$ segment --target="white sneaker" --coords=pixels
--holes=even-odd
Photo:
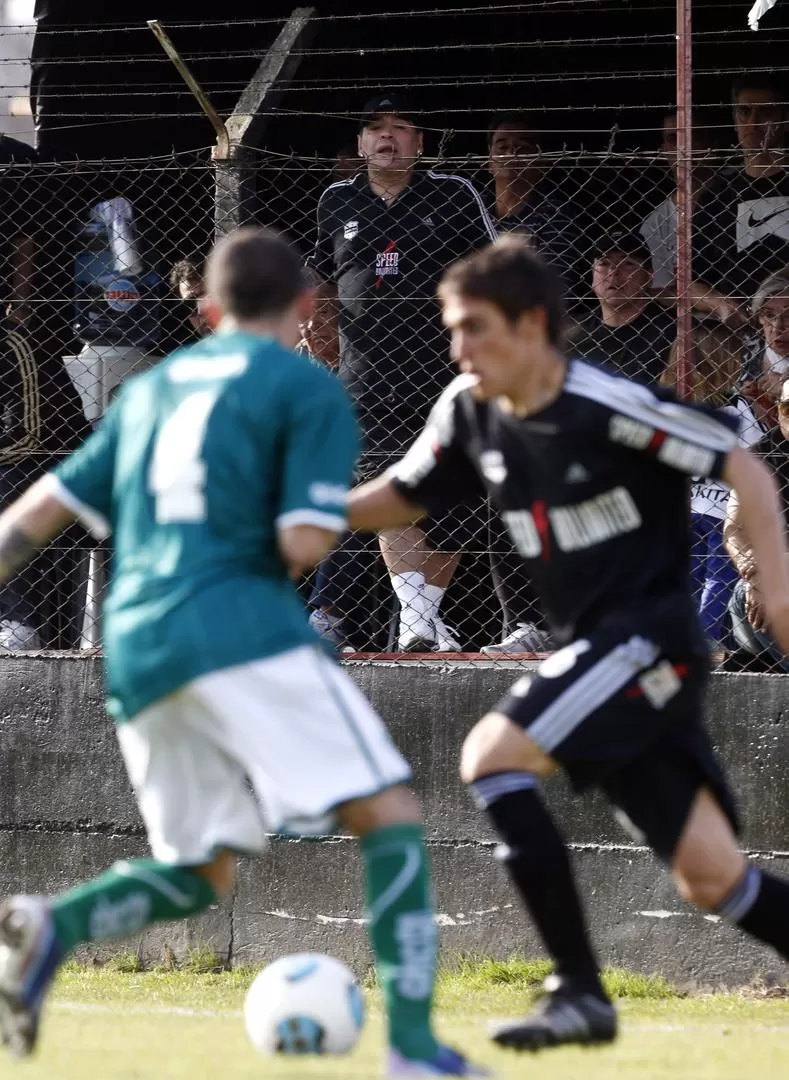
[[[520,623],[514,631],[501,642],[482,647],[481,653],[488,656],[512,657],[532,653],[539,653],[551,651],[554,647],[550,634],[541,630],[534,623]]]
[[[14,651],[37,650],[41,648],[40,638],[36,630],[25,623],[9,619],[2,619],[0,623],[0,648]]]
[[[439,651],[439,644],[433,620],[410,612],[405,617],[401,616],[399,627],[398,642],[398,649],[403,652],[424,652]]]
[[[433,625],[438,644],[435,651],[442,652],[461,652],[461,644],[459,640],[456,636],[456,631],[446,626],[446,625],[440,617],[436,616],[433,619]]]

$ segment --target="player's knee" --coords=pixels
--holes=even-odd
[[[207,879],[219,897],[224,897],[230,895],[235,887],[236,875],[236,856],[228,851],[221,851],[211,862],[194,868],[194,872]]]
[[[493,712],[483,717],[468,734],[462,749],[460,771],[462,780],[467,784],[492,773],[510,771],[525,771],[540,777],[548,776],[555,768],[555,763],[519,728],[507,717],[502,714]]]
[[[355,836],[362,836],[375,829],[398,824],[419,824],[422,820],[422,813],[418,799],[409,789],[402,785],[398,785],[377,794],[348,802],[338,809],[338,818]]]
[[[703,910],[713,912],[718,910],[736,884],[740,873],[727,867],[714,870],[707,868],[702,870],[689,864],[687,865],[675,865],[673,869],[673,877],[679,893],[685,901]]]

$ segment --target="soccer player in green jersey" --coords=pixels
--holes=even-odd
[[[360,838],[367,872],[370,933],[389,1014],[388,1076],[481,1075],[459,1055],[435,1041],[430,1022],[436,943],[428,865],[419,807],[406,786],[411,771],[371,706],[321,646],[309,626],[293,581],[327,555],[346,525],[345,501],[357,452],[358,430],[346,392],[334,375],[293,351],[313,300],[296,253],[274,232],[247,228],[220,242],[208,264],[209,300],[223,316],[219,330],[124,385],[97,429],[80,449],[0,516],[0,579],[77,517],[99,537],[112,535],[113,567],[103,619],[108,708],[117,722],[119,742],[150,839],[152,858],[118,863],[101,876],[53,898],[17,896],[0,906],[0,1029],[11,1052],[22,1057],[34,1048],[43,998],[59,964],[77,945],[135,933],[158,920],[182,919],[203,910],[233,889],[236,853],[260,853],[268,830],[325,833],[336,820]]]

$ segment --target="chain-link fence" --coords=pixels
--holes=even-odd
[[[3,505],[81,440],[125,377],[207,332],[200,310],[203,263],[215,236],[245,218],[278,227],[299,246],[313,274],[320,301],[300,347],[339,372],[357,406],[366,442],[357,475],[373,477],[398,458],[419,432],[436,397],[455,375],[435,293],[440,276],[455,259],[514,229],[559,271],[566,289],[566,350],[641,381],[689,389],[695,399],[728,409],[740,419],[743,444],[754,444],[777,475],[789,505],[789,394],[783,403],[782,379],[789,373],[789,264],[789,180],[785,148],[785,91],[770,73],[748,76],[734,87],[734,101],[702,105],[693,116],[689,190],[693,207],[692,251],[677,251],[677,114],[670,107],[652,108],[642,150],[624,150],[618,130],[599,151],[567,148],[567,135],[506,103],[497,115],[469,111],[461,139],[405,99],[379,105],[333,157],[255,150],[217,162],[207,150],[136,161],[47,164],[7,161],[0,173],[7,222],[0,268],[0,305],[5,312],[0,440]],[[496,514],[484,501],[381,537],[349,535],[302,588],[316,628],[352,657],[405,657],[414,660],[469,654],[492,661],[528,658],[554,647],[538,598]],[[779,670],[784,662],[767,637],[745,540],[724,485],[698,481],[690,494],[693,584],[711,651],[732,667]],[[76,649],[98,645],[107,556],[75,528],[0,591],[0,647]],[[691,386],[685,386],[677,349],[677,255],[691,265]],[[476,153],[455,152],[474,138]]]
[[[128,374],[151,363],[199,334],[193,301],[181,298],[178,285],[168,281],[171,266],[188,258],[198,269],[213,235],[214,176],[205,154],[159,160],[51,165],[10,162],[0,167],[5,226],[0,258],[0,306],[3,310],[0,391],[0,497],[4,506],[81,441],[101,415],[117,386]],[[98,617],[104,578],[104,554],[75,526],[0,590],[0,643],[3,647],[72,649],[98,645]]]
[[[434,290],[450,262],[504,232],[518,230],[560,271],[566,286],[568,350],[647,382],[670,384],[676,379],[676,215],[673,179],[675,118],[668,113],[660,152],[586,154],[546,151],[521,116],[504,114],[491,125],[486,155],[415,161],[391,200],[381,191],[375,162],[410,125],[393,134],[371,124],[369,157],[325,160],[259,153],[244,167],[257,189],[256,219],[286,231],[302,250],[328,299],[306,331],[303,347],[339,370],[357,405],[366,440],[358,476],[375,476],[400,455],[422,427],[433,401],[454,375]],[[216,214],[217,166],[204,153],[151,161],[50,166],[8,164],[0,175],[9,224],[1,280],[7,315],[3,403],[2,483],[5,502],[85,436],[124,377],[207,332],[199,314],[203,261],[222,222]],[[385,537],[349,536],[303,588],[316,626],[352,655],[437,656],[462,653],[505,659],[545,652],[553,646],[537,597],[505,532],[486,504],[481,503]],[[770,193],[755,211],[758,255],[742,242],[743,215],[730,205],[738,176],[736,154],[701,144],[694,153],[694,184],[698,195],[694,249],[694,397],[736,410],[745,421],[744,441],[766,440],[779,470],[782,462],[781,387],[789,283],[779,277],[752,302],[767,272],[782,268],[789,201]],[[10,648],[76,648],[96,645],[105,557],[75,528],[0,593],[3,641]],[[727,491],[720,485],[693,486],[694,583],[713,650],[735,650],[729,607],[738,600],[737,571],[722,547]]]

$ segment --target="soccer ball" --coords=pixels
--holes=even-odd
[[[344,964],[328,956],[314,953],[305,953],[280,958],[261,971],[251,985],[245,999],[244,1015],[247,1034],[255,1049],[264,1054],[343,1054],[349,1052],[356,1044],[364,1022],[364,1010],[362,994],[354,975]]]

